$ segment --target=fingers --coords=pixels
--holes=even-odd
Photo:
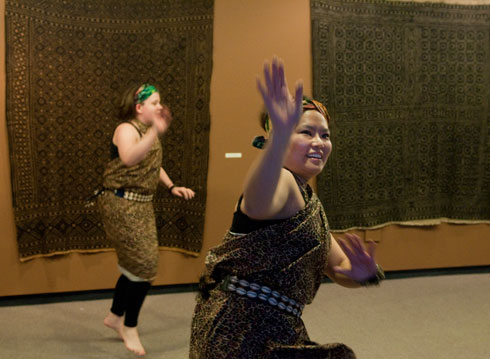
[[[375,251],[377,246],[375,242],[371,241],[372,240],[367,241],[367,247],[366,249],[360,237],[354,234],[345,234],[348,239],[351,246],[355,247],[356,251],[369,254],[368,255],[368,256],[374,258]]]
[[[285,78],[284,66],[281,60],[276,57],[274,57],[271,64],[264,62],[263,74],[264,78],[264,86],[257,78],[257,83],[259,90],[264,98],[267,97],[275,98],[279,96],[282,96],[286,88],[287,92],[287,84]]]
[[[349,244],[355,251],[360,252],[364,252],[365,250],[361,239],[358,235],[352,234],[348,234],[348,233],[345,235]]]
[[[273,70],[273,82],[275,86],[274,90],[276,96],[284,96],[286,91],[288,91],[286,86],[284,68],[282,61],[276,57],[273,60],[272,66]]]
[[[295,95],[295,104],[297,108],[302,108],[303,90],[303,83],[300,79],[296,84]]]
[[[192,190],[188,188],[182,187],[175,187],[175,189],[172,193],[177,196],[186,199],[184,200],[189,200],[195,197],[195,192]]]
[[[263,101],[267,109],[270,109],[271,107],[271,103],[270,98],[266,89],[262,84],[258,76],[257,76],[256,80],[258,89],[261,94]]]
[[[162,105],[163,109],[162,107],[161,115],[162,117],[169,125],[172,120],[172,116],[170,110],[166,105]]]
[[[184,197],[186,200],[190,200],[190,199],[194,198],[195,194],[195,192],[190,189],[186,188],[185,191]]]
[[[345,239],[337,239],[337,241],[344,252],[353,266],[356,266],[362,263],[365,264],[372,260],[371,256],[365,249],[359,236],[352,234],[345,234]]]
[[[273,78],[271,78],[271,72],[270,67],[268,62],[265,62],[264,65],[264,80],[266,88],[266,95],[270,95],[274,93]]]

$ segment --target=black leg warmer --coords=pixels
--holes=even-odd
[[[127,296],[128,290],[129,280],[125,275],[121,275],[118,280],[115,289],[111,311],[114,314],[118,316],[122,316],[125,314],[127,307]]]
[[[129,281],[127,295],[127,307],[125,316],[124,325],[128,327],[137,327],[139,313],[145,298],[151,286],[150,282],[135,282]]]

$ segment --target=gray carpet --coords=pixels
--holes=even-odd
[[[490,353],[490,273],[427,276],[387,280],[378,288],[346,289],[330,283],[323,284],[313,304],[306,308],[303,317],[312,339],[318,342],[343,342],[354,349],[359,359],[435,359],[440,358],[463,359],[487,359]],[[104,327],[102,321],[110,305],[110,299],[96,299],[44,304],[17,305],[13,299],[10,305],[0,306],[0,358],[44,359],[71,358],[133,358],[111,330]],[[148,297],[141,314],[139,330],[143,344],[148,353],[147,358],[187,358],[190,326],[195,292],[154,294]]]

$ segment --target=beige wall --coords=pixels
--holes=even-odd
[[[215,0],[214,51],[214,60],[211,90],[211,118],[210,157],[208,179],[208,190],[203,253],[210,247],[220,242],[222,236],[229,225],[234,204],[241,190],[242,179],[256,152],[250,145],[251,139],[260,132],[257,123],[257,117],[261,104],[255,85],[255,76],[260,73],[263,61],[276,54],[283,58],[287,66],[287,74],[291,86],[297,78],[303,78],[306,92],[311,94],[311,64],[309,0]],[[114,253],[78,254],[37,259],[23,263],[18,260],[12,204],[8,147],[5,118],[5,67],[4,0],[0,0],[0,210],[0,296],[27,294],[103,289],[112,288],[118,275]],[[402,228],[395,226],[368,232],[365,236],[379,241],[378,254],[379,262],[389,270],[432,268],[490,264],[490,225],[443,225],[428,229]],[[159,271],[155,285],[196,283],[203,267],[204,253],[196,259],[177,253],[162,250]],[[244,156],[240,159],[225,159],[226,152],[241,152]]]

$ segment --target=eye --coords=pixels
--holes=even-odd
[[[300,133],[302,134],[306,134],[304,135],[310,136],[312,135],[311,131],[307,130],[301,130]]]
[[[324,133],[322,136],[323,139],[329,139],[330,137],[330,133],[326,132],[328,133]]]

